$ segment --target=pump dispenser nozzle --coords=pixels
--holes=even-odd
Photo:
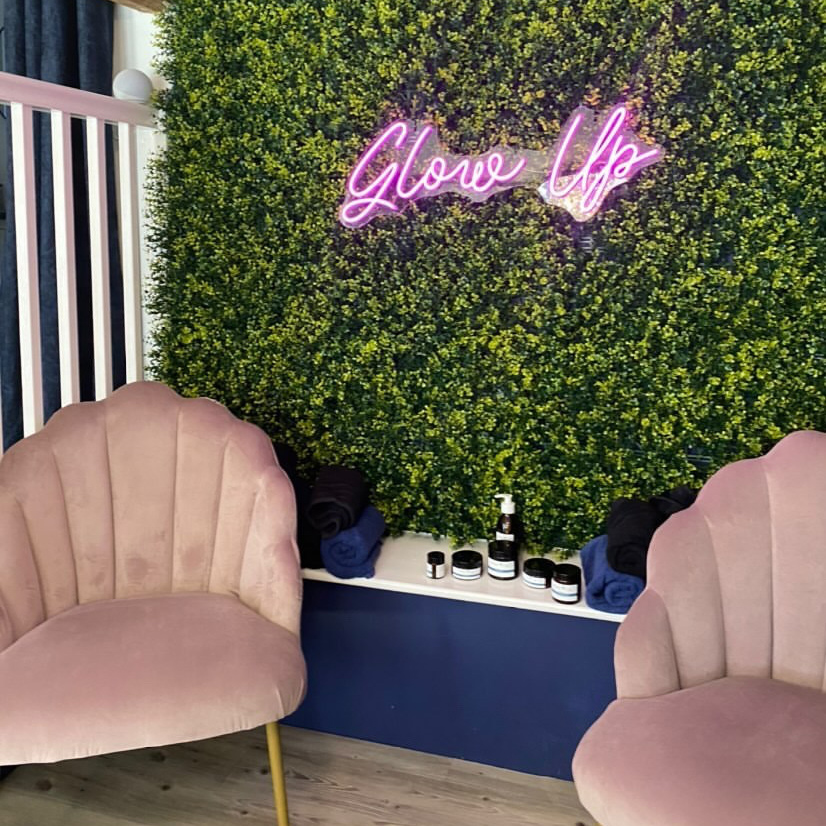
[[[505,493],[503,494],[497,494],[493,497],[498,500],[502,499],[501,506],[501,513],[506,514],[515,514],[515,506],[512,494]]]

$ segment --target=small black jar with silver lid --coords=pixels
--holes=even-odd
[[[471,550],[462,550],[452,553],[452,576],[457,579],[465,581],[479,579],[482,574],[482,566],[483,562],[481,553]]]
[[[441,551],[430,551],[427,554],[426,577],[434,579],[439,579],[445,577],[445,554]]]
[[[551,588],[551,594],[553,599],[561,603],[573,604],[579,601],[581,597],[581,590],[582,574],[581,570],[577,565],[565,563],[555,565],[553,573]]]
[[[519,570],[517,547],[515,543],[510,541],[499,541],[495,540],[488,543],[488,575],[494,579],[505,580],[512,580],[518,576]]]
[[[551,587],[553,574],[555,567],[555,563],[551,560],[543,558],[535,557],[526,559],[523,564],[522,579],[523,583],[529,587],[540,589],[547,589]]]

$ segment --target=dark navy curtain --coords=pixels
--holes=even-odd
[[[105,0],[2,0],[4,13],[5,71],[107,95],[112,91],[113,4]],[[60,407],[52,172],[48,116],[35,114],[36,186],[44,406],[46,419]],[[6,239],[0,276],[0,375],[2,379],[3,437],[6,447],[22,437],[20,360],[19,356],[15,240],[10,155],[6,183]],[[72,130],[75,201],[76,254],[81,395],[84,400],[94,398],[91,308],[90,256],[84,126],[75,122]],[[109,245],[112,310],[114,384],[123,384],[125,377],[122,323],[123,315],[111,137],[107,134],[107,166],[109,217]]]

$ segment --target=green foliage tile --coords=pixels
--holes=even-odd
[[[156,261],[152,305],[159,318],[155,374],[186,395],[210,395],[297,449],[308,474],[320,463],[348,463],[362,468],[391,527],[443,533],[459,540],[486,535],[496,516],[495,492],[515,493],[531,548],[574,547],[601,531],[610,502],[619,495],[651,495],[682,482],[698,485],[725,462],[758,454],[792,429],[826,427],[826,302],[824,214],[826,159],[824,3],[795,0],[707,2],[492,0],[171,0],[161,18],[161,68],[171,85],[159,98],[169,146],[154,168],[152,191]],[[456,195],[440,195],[351,231],[336,220],[348,171],[375,134],[394,117],[434,121],[451,152],[481,153],[497,143],[535,150],[552,145],[569,113],[581,103],[604,109],[623,99],[633,108],[636,133],[665,147],[665,158],[610,195],[598,216],[581,225],[528,189],[515,189],[477,205]]]

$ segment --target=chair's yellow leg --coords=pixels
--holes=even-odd
[[[278,826],[289,826],[287,799],[283,768],[279,728],[276,722],[266,723],[268,751]]]

